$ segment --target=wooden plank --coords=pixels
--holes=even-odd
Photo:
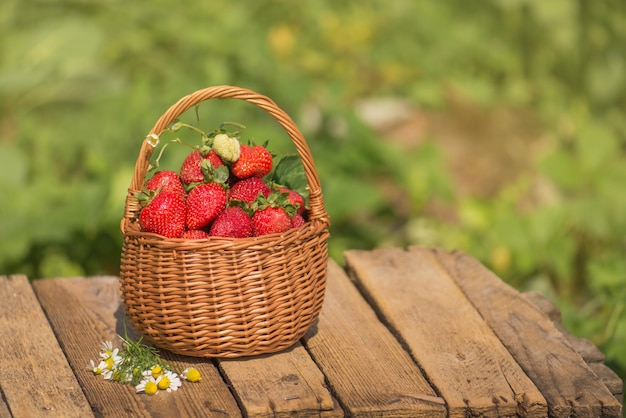
[[[435,255],[440,262],[451,274],[485,320],[544,395],[548,403],[550,416],[559,417],[575,416],[579,417],[614,416],[621,416],[621,406],[602,382],[593,372],[553,323],[549,320],[531,303],[516,290],[509,286],[476,260],[464,254],[457,252],[452,254],[439,250],[430,250],[415,248],[410,252],[417,257],[425,257],[429,253]]]
[[[70,368],[26,277],[21,275],[0,276],[0,354],[0,387],[3,397],[3,401],[0,407],[0,415],[18,417],[83,417],[94,416],[75,376]]]
[[[80,278],[70,279],[51,279],[36,281],[33,285],[54,329],[95,413],[100,416],[129,416],[152,417],[185,416],[206,416],[210,417],[241,416],[239,408],[216,368],[210,360],[189,358],[167,354],[167,358],[183,368],[192,366],[200,370],[204,380],[195,384],[185,383],[179,391],[151,397],[137,394],[133,387],[106,381],[85,369],[89,361],[97,357],[101,342],[107,340],[114,341],[115,345],[121,347],[117,335],[124,333],[124,315],[120,303],[117,278],[113,277],[91,279]],[[137,336],[136,332],[128,324],[129,336]]]
[[[524,292],[522,295],[529,300],[543,313],[552,321],[555,326],[563,335],[573,348],[589,366],[591,370],[595,373],[606,386],[619,403],[623,405],[623,382],[619,376],[605,364],[605,355],[593,343],[586,339],[576,337],[567,331],[561,323],[561,314],[557,307],[548,299],[543,295],[534,291],[529,292]]]
[[[544,296],[536,292],[526,292],[521,295],[529,300],[543,313],[551,320],[556,328],[560,331],[570,344],[581,356],[585,362],[590,363],[598,362],[603,363],[605,360],[605,354],[591,342],[584,338],[578,338],[567,331],[563,326],[561,322],[561,316],[560,312],[556,306]]]
[[[376,314],[360,295],[343,270],[331,260],[329,264],[326,296],[318,324],[310,329],[304,338],[305,346],[324,373],[333,391],[346,411],[351,417],[374,416],[405,417],[444,417],[447,413],[444,401],[435,393],[409,355],[386,327],[377,319]]]
[[[10,412],[9,408],[5,400],[0,397],[0,417],[10,417],[12,416]],[[1,393],[1,385],[0,387],[0,395]]]
[[[529,300],[555,324],[560,324],[562,320],[561,313],[554,303],[547,298],[542,294],[536,291],[523,292],[523,296]]]
[[[618,401],[622,404],[622,400],[624,383],[618,375],[611,369],[603,363],[590,363],[589,366],[590,368],[607,387],[611,393],[615,396]]]
[[[228,380],[244,412],[247,417],[298,417],[323,416],[327,417],[344,416],[341,408],[337,406],[325,385],[324,376],[301,344],[297,344],[289,349],[278,353],[257,356],[241,359],[226,359],[218,361],[220,369]]]
[[[386,321],[398,332],[429,379],[447,403],[450,418],[479,415],[498,416],[504,415],[545,416],[547,412],[545,399],[499,341],[452,279],[431,254],[410,252],[395,248],[370,251],[349,251],[345,253],[347,265],[361,288]]]

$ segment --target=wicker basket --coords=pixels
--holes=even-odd
[[[176,353],[190,356],[230,358],[276,352],[289,347],[299,340],[317,318],[324,299],[328,255],[327,248],[329,221],[324,205],[318,176],[306,141],[290,117],[269,98],[247,89],[229,86],[217,86],[203,89],[182,98],[163,114],[142,144],[126,200],[126,209],[120,226],[124,239],[120,270],[121,294],[127,317],[134,327],[156,346]],[[154,147],[153,134],[159,135],[182,113],[202,101],[216,98],[234,98],[250,103],[264,110],[282,126],[293,142],[302,161],[309,188],[309,203],[308,222],[303,226],[283,233],[243,239],[210,238],[205,240],[168,239],[158,235],[141,231],[137,220],[140,207],[134,194],[141,190]]]

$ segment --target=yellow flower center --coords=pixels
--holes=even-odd
[[[155,382],[150,381],[146,383],[145,388],[144,390],[147,395],[154,395],[156,394],[158,390],[157,386]]]
[[[164,390],[170,387],[170,381],[168,377],[166,376],[162,376],[157,385],[158,387],[158,389]]]
[[[192,368],[188,370],[187,375],[187,380],[191,382],[197,382],[201,380],[201,376],[199,371],[197,369],[193,368]]]
[[[111,357],[110,357],[105,360],[106,366],[107,369],[112,370],[114,365],[114,359]]]
[[[161,366],[157,365],[152,368],[151,373],[152,375],[155,379],[162,374],[163,374],[163,370]]]

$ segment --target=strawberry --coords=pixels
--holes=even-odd
[[[176,172],[169,170],[164,170],[155,173],[145,184],[145,188],[149,191],[173,192],[184,196],[186,193],[179,176]]]
[[[185,229],[186,209],[184,197],[174,192],[161,191],[151,198],[145,206],[141,210],[139,217],[140,224],[143,231],[156,233],[169,238],[177,238],[181,237]]]
[[[209,238],[209,234],[203,230],[187,230],[183,233],[181,238],[193,240]]]
[[[224,209],[226,205],[226,198],[227,194],[225,189],[221,184],[215,183],[204,183],[195,187],[188,193],[187,200],[187,210],[186,225],[188,229],[202,229],[211,223]]]
[[[306,222],[302,215],[298,214],[297,214],[290,218],[291,226],[293,228],[297,228],[304,225]]]
[[[305,210],[305,204],[304,197],[299,193],[286,187],[279,187],[279,191],[283,193],[287,193],[287,198],[291,204],[297,208],[297,214],[302,215]]]
[[[231,169],[232,173],[239,179],[243,179],[251,177],[263,177],[271,171],[273,166],[272,156],[269,151],[260,145],[252,146],[242,144],[240,148],[240,154],[238,159],[232,164]]]
[[[237,137],[231,136],[225,133],[220,133],[215,135],[213,139],[212,148],[215,152],[223,161],[232,162],[236,161],[240,155],[240,143]]]
[[[284,232],[291,228],[291,220],[285,209],[281,207],[270,206],[263,209],[257,210],[252,217],[253,232],[254,236],[259,236],[268,234]]]
[[[230,201],[238,200],[250,204],[259,196],[259,193],[266,197],[272,192],[270,188],[260,177],[252,177],[238,181],[232,185],[230,189],[229,200]]]
[[[252,220],[243,208],[237,206],[233,206],[225,209],[215,220],[211,226],[209,233],[210,236],[228,237],[237,238],[244,238],[251,237],[253,233],[252,228]]]
[[[223,166],[223,162],[217,154],[212,150],[206,153],[196,149],[187,156],[183,162],[180,169],[180,176],[183,183],[187,185],[194,183],[200,183],[204,182],[206,178],[205,174],[205,170],[203,170],[203,161],[205,160],[209,163],[213,170]]]

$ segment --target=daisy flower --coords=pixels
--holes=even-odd
[[[99,357],[96,361],[91,360],[86,368],[97,375],[102,375],[105,380],[129,383],[134,386],[137,392],[152,395],[156,394],[161,390],[169,392],[175,391],[182,386],[181,378],[178,374],[171,371],[172,367],[167,363],[160,359],[157,349],[142,343],[143,342],[120,337],[125,345],[122,350],[114,348],[112,341],[101,342]]]
[[[111,355],[114,349],[113,342],[111,341],[105,341],[101,343],[100,348],[100,356],[103,357],[107,357]]]
[[[137,393],[141,393],[142,392],[148,395],[154,395],[158,394],[157,380],[154,377],[150,376],[142,380],[135,388]]]
[[[157,388],[161,390],[166,390],[167,392],[176,391],[180,386],[181,388],[182,383],[179,377],[176,373],[170,371],[166,371],[156,379]]]
[[[86,368],[91,371],[96,375],[101,375],[106,368],[107,366],[105,362],[101,360],[97,365],[93,360],[90,360],[90,364]]]
[[[108,370],[112,370],[116,368],[121,362],[122,358],[119,354],[119,348],[113,348],[113,345],[111,341],[106,341],[101,344],[100,358],[106,363],[106,367]]]
[[[182,373],[182,377],[186,380],[190,382],[197,382],[201,381],[202,378],[200,373],[197,369],[193,368],[186,368]]]
[[[150,369],[143,371],[142,375],[145,377],[151,376],[155,378],[155,379],[159,377],[160,375],[164,374],[165,371],[162,366],[158,365],[155,365]]]
[[[120,369],[116,369],[112,371],[112,379],[122,383],[129,383],[132,381],[133,377],[132,373],[130,373]]]
[[[106,368],[103,370],[102,371],[102,375],[105,380],[114,380],[114,370]]]

